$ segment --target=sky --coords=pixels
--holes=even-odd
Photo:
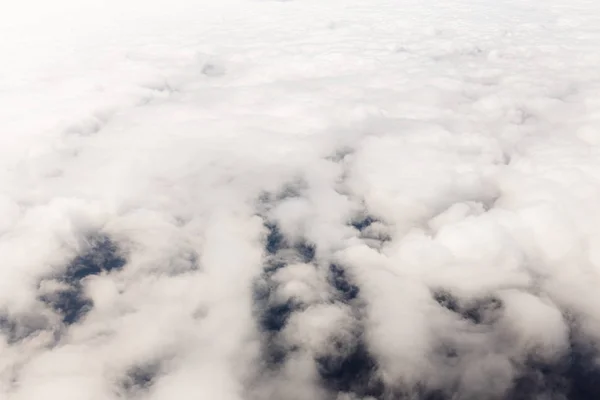
[[[597,400],[600,396],[600,5],[590,0],[218,0],[52,0],[25,0],[4,6],[0,18],[0,386],[0,400]]]

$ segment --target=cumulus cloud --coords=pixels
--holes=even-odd
[[[9,400],[60,399],[386,400],[390,399],[446,400],[590,400],[600,397],[600,278],[600,172],[598,131],[597,11],[591,3],[553,0],[540,5],[509,2],[473,4],[408,0],[400,3],[381,0],[261,2],[252,0],[121,2],[111,0],[95,4],[61,0],[46,4],[31,0],[12,5],[0,18],[0,51],[8,57],[0,68],[0,398]]]

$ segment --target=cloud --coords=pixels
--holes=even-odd
[[[167,1],[87,4],[66,0],[43,4],[33,0],[11,5],[0,21],[0,49],[7,57],[0,74],[0,400],[67,399],[379,400],[404,399],[435,400],[590,400],[600,396],[598,258],[600,180],[598,154],[596,27],[593,5],[552,4],[474,4],[467,8],[457,2],[341,2]]]

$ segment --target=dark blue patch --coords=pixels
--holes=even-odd
[[[494,317],[500,313],[503,307],[502,301],[492,296],[472,301],[465,305],[461,305],[459,300],[453,295],[451,293],[444,290],[438,290],[433,293],[433,298],[439,305],[448,310],[458,314],[464,319],[476,324],[485,324],[494,322]]]
[[[256,201],[256,207],[258,215],[265,215],[277,205],[277,204],[289,199],[301,197],[303,193],[308,187],[307,183],[302,178],[298,178],[293,181],[285,184],[277,191],[261,191],[258,195]]]
[[[130,392],[147,389],[153,384],[161,369],[161,365],[159,362],[149,363],[149,364],[134,366],[129,369],[121,383],[122,387],[125,392]]]
[[[266,223],[265,225],[269,231],[265,245],[265,249],[270,256],[267,261],[262,275],[254,282],[253,289],[253,300],[259,324],[262,330],[269,332],[278,332],[283,328],[294,308],[291,302],[287,302],[282,304],[273,299],[273,295],[277,288],[277,284],[272,281],[272,276],[276,271],[285,267],[287,263],[274,257],[279,252],[287,247],[287,242],[276,224],[270,223]]]
[[[324,386],[333,392],[343,392],[352,393],[360,398],[365,397],[383,398],[385,389],[379,375],[377,362],[369,352],[365,343],[362,339],[362,332],[358,332],[357,336],[348,341],[338,339],[331,345],[335,350],[328,354],[315,358],[319,374]],[[358,305],[351,302],[359,295],[359,288],[350,281],[347,273],[341,265],[333,263],[329,265],[328,281],[335,292],[334,302],[347,304],[352,303],[353,309]]]
[[[265,277],[266,276],[271,276],[277,271],[280,269],[284,268],[288,265],[283,261],[269,260],[266,264],[263,269]]]
[[[273,281],[272,276],[279,270],[284,268],[291,262],[300,262],[309,263],[314,259],[316,251],[314,246],[304,241],[292,245],[284,236],[276,223],[266,222],[265,226],[268,231],[265,244],[265,249],[267,256],[263,272],[254,282],[253,289],[253,302],[255,316],[258,326],[264,334],[262,346],[263,359],[268,369],[276,370],[284,363],[290,353],[296,350],[285,345],[279,334],[285,327],[289,319],[293,313],[303,308],[303,305],[292,300],[287,301],[282,303],[275,294],[277,290],[277,282]]]
[[[536,362],[528,362],[521,370],[512,387],[505,397],[508,400],[551,399],[570,399],[575,400],[576,398],[567,397],[569,390],[570,383],[567,377],[567,366],[562,362],[555,365],[549,365]]]
[[[354,299],[358,296],[359,292],[359,288],[355,285],[351,283],[348,279],[346,272],[342,267],[336,264],[330,264],[329,271],[329,280],[330,284],[337,292],[341,298],[344,302],[348,302]]]
[[[263,311],[260,321],[261,328],[266,331],[274,332],[278,332],[282,330],[285,326],[291,314],[294,310],[293,304],[289,301],[282,304],[271,304],[267,305]]]
[[[90,276],[122,268],[126,263],[126,259],[121,255],[117,246],[106,235],[99,235],[89,238],[89,248],[82,254],[77,256],[70,264],[67,268],[63,276],[57,278],[69,287],[48,295],[40,296],[40,300],[48,305],[56,312],[62,316],[63,323],[69,325],[77,322],[82,317],[90,311],[93,306],[92,301],[85,296],[83,288],[82,280]]]
[[[268,232],[265,245],[265,249],[268,254],[272,256],[278,253],[279,251],[287,249],[293,249],[298,256],[300,261],[306,263],[312,262],[315,259],[316,249],[314,245],[305,241],[300,241],[294,244],[290,244],[290,243],[281,232],[277,224],[269,222],[270,223],[265,223],[265,227],[267,228]]]
[[[315,257],[316,251],[316,249],[314,245],[308,243],[303,241],[295,245],[294,248],[300,256],[303,263],[309,263],[313,261]]]
[[[442,307],[446,309],[455,313],[459,313],[458,299],[448,292],[443,290],[438,290],[433,293],[433,299]]]
[[[54,311],[62,316],[62,320],[64,324],[69,325],[75,323],[92,309],[93,305],[92,301],[85,297],[83,293],[83,289],[80,284],[79,284],[50,295],[45,295],[40,297],[40,300],[50,306]]]
[[[599,354],[597,349],[591,345],[585,345],[577,341],[573,341],[570,354],[566,361],[567,367],[566,377],[570,382],[568,400],[593,400],[600,399],[600,366],[597,361]]]
[[[490,323],[494,321],[494,317],[502,310],[503,304],[501,300],[493,297],[489,297],[477,301],[473,304],[468,305],[462,314],[464,318],[475,324],[479,324]]]
[[[319,374],[324,386],[334,392],[340,392],[353,393],[361,398],[369,396],[380,399],[384,392],[384,387],[379,377],[377,364],[373,356],[369,353],[365,344],[361,340],[350,349],[345,349],[336,354],[317,357],[315,360],[317,364]],[[344,346],[345,344],[339,342],[338,346]]]
[[[600,367],[596,361],[599,352],[591,345],[584,345],[573,339],[569,354],[561,360],[553,364],[548,364],[532,361],[528,362],[523,368],[513,387],[504,399],[509,400],[522,400],[537,399],[560,400],[593,400],[600,399]]]
[[[600,400],[600,365],[596,362],[599,352],[593,344],[572,338],[570,351],[568,355],[552,365],[535,361],[535,355],[524,365],[517,367],[517,374],[512,387],[504,395],[492,397],[499,400]],[[339,392],[353,393],[359,398],[369,396],[377,400],[400,399],[423,400],[471,400],[475,399],[467,386],[458,391],[459,382],[450,383],[448,387],[437,389],[423,385],[408,391],[395,387],[386,387],[381,381],[377,372],[377,362],[368,352],[366,345],[361,342],[354,348],[339,351],[332,355],[322,356],[316,359],[319,374],[323,385],[334,393]],[[502,307],[501,303],[492,297],[482,299],[467,307],[461,308],[457,299],[447,293],[437,292],[435,297],[439,304],[452,311],[461,314],[468,314],[463,317],[474,323],[485,323],[487,310]],[[444,359],[455,359],[458,355],[455,350],[449,347],[445,349]],[[472,310],[477,307],[485,309],[481,312]],[[449,365],[440,366],[441,371]],[[338,349],[345,344],[339,342]]]
[[[89,238],[90,245],[89,249],[84,253],[76,257],[68,267],[63,279],[67,283],[79,282],[83,278],[93,275],[97,275],[103,272],[109,272],[116,269],[120,269],[125,265],[126,261],[124,257],[120,254],[116,245],[106,235],[100,235]]]
[[[291,349],[283,345],[279,342],[276,334],[270,334],[266,340],[262,344],[263,348],[262,350],[263,360],[267,368],[271,370],[276,370],[284,364],[288,357],[296,349]]]
[[[278,251],[282,249],[287,245],[284,237],[280,231],[277,225],[278,224],[270,223],[265,224],[265,225],[269,232],[267,236],[266,242],[265,249],[268,253],[272,255],[277,253]]]
[[[275,292],[277,288],[275,283],[271,281],[270,275],[265,274],[253,284],[253,301],[257,320],[261,329],[266,332],[277,333],[283,329],[292,313],[302,308],[302,305],[290,300],[283,303],[276,299]]]
[[[279,338],[279,334],[285,327],[292,313],[299,309],[300,306],[289,301],[284,303],[275,303],[272,298],[273,291],[263,289],[256,291],[254,299],[258,323],[260,328],[264,333],[262,348],[263,359],[269,369],[276,369],[286,360],[289,353],[294,350],[286,347]]]
[[[583,345],[573,338],[569,354],[557,363],[549,364],[531,360],[521,367],[514,382],[514,386],[504,395],[503,400],[528,400],[533,399],[556,400],[591,400],[600,399],[600,367],[595,360],[599,352],[591,345]],[[462,306],[457,298],[446,291],[438,291],[433,294],[436,302],[448,310],[458,314],[463,318],[475,324],[483,324],[493,322],[493,316],[499,312],[503,306],[501,301],[493,297],[487,297],[470,303],[466,306]]]
[[[262,345],[261,343],[263,359],[268,369],[275,369],[286,360],[289,350],[283,346],[278,338],[279,333],[285,326],[295,307],[291,302],[279,303],[273,298],[276,288],[276,284],[270,280],[273,272],[263,274],[253,285],[253,300],[255,312],[255,317],[259,327],[264,334]]]
[[[351,224],[353,227],[359,231],[362,231],[367,228],[374,223],[378,221],[377,219],[371,216],[367,216],[365,217],[360,219],[354,220]]]

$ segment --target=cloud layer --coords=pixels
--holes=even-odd
[[[598,7],[590,2],[553,0],[539,5],[504,0],[493,4],[462,1],[276,1],[227,0],[216,3],[186,0],[90,4],[65,0],[45,4],[30,0],[14,5],[0,19],[0,49],[7,57],[0,70],[0,398],[11,400],[219,399],[226,400],[495,400],[591,400],[600,397],[600,251],[600,75],[597,70]]]

